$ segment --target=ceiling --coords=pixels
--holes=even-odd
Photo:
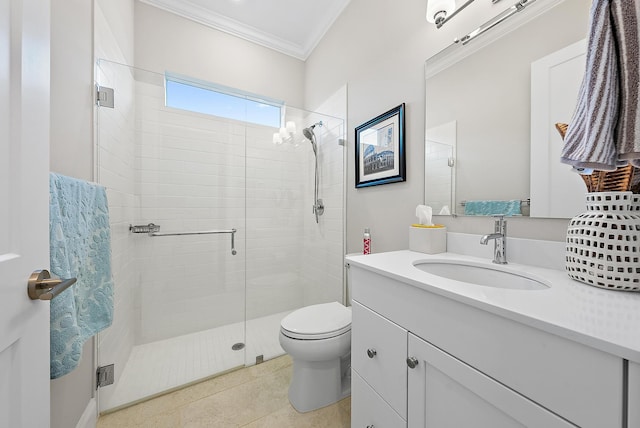
[[[315,47],[347,5],[350,0],[139,0],[146,3],[214,28],[278,51],[305,61]]]

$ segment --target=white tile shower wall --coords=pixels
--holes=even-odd
[[[98,363],[102,365],[107,364],[115,364],[115,385],[111,388],[103,388],[100,392],[99,411],[110,409],[109,403],[135,341],[133,325],[135,324],[134,305],[134,285],[136,280],[135,265],[132,255],[134,251],[134,243],[129,236],[128,225],[135,215],[134,162],[134,143],[135,133],[133,117],[134,105],[134,81],[128,67],[102,61],[97,68],[97,82],[102,85],[115,88],[116,109],[97,108],[97,135],[98,143],[96,149],[98,160],[97,180],[106,187],[109,202],[112,248],[112,272],[114,280],[114,299],[115,311],[112,325],[98,335]],[[123,62],[123,57],[99,6],[97,6],[95,23],[96,41],[96,57]]]
[[[161,231],[172,232],[236,228],[236,257],[230,254],[230,235],[206,235],[191,237],[160,237],[136,236],[137,263],[142,273],[139,286],[139,309],[141,314],[138,344],[237,322],[249,318],[266,315],[299,306],[298,249],[301,226],[298,203],[301,185],[296,171],[301,167],[296,150],[279,150],[270,142],[274,128],[250,126],[234,121],[164,107],[163,86],[137,82],[137,126],[136,159],[139,172],[136,182],[140,197],[140,215],[137,220],[142,224],[152,222],[161,225]],[[245,308],[245,278],[247,297]]]
[[[323,200],[325,210],[317,224],[312,213],[314,180],[314,158],[311,148],[308,149],[306,161],[304,208],[304,242],[302,270],[302,276],[304,287],[304,305],[343,300],[343,228],[344,162],[344,146],[339,144],[339,139],[344,137],[342,120],[324,117],[323,126],[315,129],[318,143],[319,183],[319,198]]]
[[[299,308],[302,304],[303,289],[300,277],[301,250],[303,245],[302,233],[303,229],[303,214],[302,195],[304,184],[301,178],[306,147],[287,143],[280,145],[273,145],[272,138],[275,129],[256,126],[247,126],[247,221],[246,225],[247,235],[247,320]],[[300,136],[295,137],[299,142]]]
[[[430,172],[427,183],[429,195],[429,201],[435,213],[439,213],[442,208],[446,205],[451,212],[452,169],[447,162],[451,156],[451,147],[443,144],[432,143],[427,147],[426,162],[426,169]]]
[[[307,305],[335,301],[343,301],[344,264],[343,257],[345,251],[344,242],[344,178],[346,143],[345,122],[347,114],[347,89],[346,84],[313,109],[333,116],[311,114],[306,119],[306,126],[322,120],[324,126],[315,128],[319,149],[319,173],[320,177],[319,198],[323,199],[325,210],[317,225],[311,210],[313,203],[313,166],[314,159],[311,150],[307,151],[305,179],[304,214],[304,242],[302,272],[304,288],[304,304]],[[340,139],[344,139],[344,146],[340,144]]]

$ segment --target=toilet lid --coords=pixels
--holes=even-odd
[[[281,329],[284,334],[289,337],[299,339],[322,339],[337,336],[350,330],[351,326],[351,310],[336,301],[331,303],[312,305],[296,310],[285,317],[281,322]]]

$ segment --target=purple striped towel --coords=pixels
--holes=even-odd
[[[639,34],[640,0],[594,0],[592,6],[585,74],[580,90],[576,110],[566,133],[564,146],[561,156],[561,162],[580,168],[590,168],[598,170],[610,171],[630,163],[640,168],[640,67]]]

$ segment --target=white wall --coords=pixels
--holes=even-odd
[[[347,87],[343,86],[312,110],[333,116],[327,117],[312,114],[306,119],[305,127],[322,119],[323,126],[314,128],[318,145],[319,179],[319,198],[323,200],[325,210],[317,225],[312,213],[314,177],[314,157],[310,147],[305,147],[307,153],[305,190],[303,196],[303,216],[304,224],[303,253],[301,269],[304,287],[304,305],[336,301],[342,301],[343,297],[344,211],[344,178],[346,147],[339,144],[339,139],[344,139],[347,109]]]
[[[445,47],[455,38],[464,34],[507,6],[505,1],[493,7],[490,2],[476,2],[439,30],[425,20],[425,0],[409,0],[398,2],[391,0],[352,0],[307,61],[305,83],[305,103],[315,106],[342,85],[348,83],[348,137],[349,141],[347,182],[347,252],[362,251],[362,234],[365,227],[371,227],[373,252],[408,248],[407,225],[414,222],[415,206],[424,201],[424,61]],[[407,182],[355,190],[354,186],[354,128],[372,118],[402,103],[406,103]],[[563,241],[567,220],[510,219],[510,235]],[[438,222],[447,224],[449,230],[472,233],[485,233],[493,229],[492,218],[442,218]]]
[[[292,106],[303,106],[304,63],[294,58],[180,17],[140,2],[136,2],[135,15],[135,65],[140,68],[156,72],[163,72],[167,71],[215,83],[284,101]]]
[[[92,38],[86,36],[92,34],[92,2],[80,0],[52,0],[51,35],[51,148],[50,163],[52,171],[87,180],[93,180],[93,128],[92,124],[93,98],[93,70],[92,66],[93,48]]]
[[[108,23],[110,35],[108,37],[113,39],[108,43],[98,42],[96,53],[98,59],[100,57],[127,64],[133,64],[134,60],[134,6],[135,0],[94,0],[100,9],[100,19]],[[104,33],[100,32],[97,37],[107,36]]]
[[[92,2],[80,0],[51,0],[51,88],[50,167],[51,171],[86,180],[93,181],[93,122],[92,118],[93,100],[92,93],[93,81],[92,59],[93,55],[92,30]],[[79,366],[72,372],[62,377],[51,381],[51,428],[64,428],[75,427],[93,396],[94,392],[94,339],[90,338],[84,345]]]

